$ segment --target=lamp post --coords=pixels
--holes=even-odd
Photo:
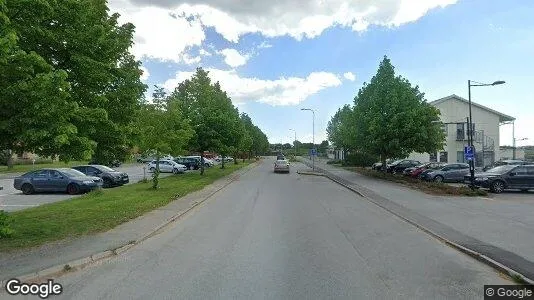
[[[289,130],[294,132],[294,146],[295,148],[294,150],[295,154],[295,158],[297,155],[297,151],[296,146],[297,148],[296,140],[297,142],[296,134],[296,130],[292,129],[289,129]]]
[[[301,111],[311,111],[313,115],[312,124],[312,144],[313,149],[315,149],[314,134],[314,129],[315,113],[313,109],[305,108],[301,108]],[[312,153],[312,168],[314,172],[315,170],[315,153]]]
[[[505,83],[505,81],[496,81],[492,83],[488,84],[478,82],[470,80],[468,80],[468,94],[469,110],[468,135],[469,133],[468,139],[468,143],[471,148],[473,148],[473,127],[472,110],[471,91],[471,87],[484,86],[491,86],[500,85]],[[470,171],[470,186],[473,190],[474,188],[474,163],[473,159],[469,161]]]
[[[513,158],[515,161],[516,157],[516,141],[521,141],[528,140],[528,138],[524,138],[516,139],[514,136],[513,141]]]

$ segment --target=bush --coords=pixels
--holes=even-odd
[[[14,230],[10,228],[11,218],[8,214],[8,213],[2,210],[0,210],[0,239],[5,238],[9,238],[14,232]]]
[[[331,160],[327,161],[327,164],[341,164],[342,162],[343,161],[336,159]]]
[[[346,156],[344,162],[343,160],[343,165],[346,166],[369,167],[371,166],[380,159],[377,156],[370,154],[358,152],[354,153],[353,153]]]

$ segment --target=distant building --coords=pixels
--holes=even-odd
[[[446,143],[442,150],[435,153],[412,153],[409,158],[423,162],[432,161],[436,161],[448,163],[465,162],[464,157],[464,148],[468,143],[469,127],[466,120],[469,116],[469,109],[468,100],[456,95],[451,95],[428,103],[440,109],[441,114],[440,118],[443,125],[443,129],[446,134]],[[514,121],[515,118],[494,110],[485,106],[472,102],[472,111],[474,135],[474,139],[473,143],[476,150],[476,155],[475,166],[478,167],[486,166],[501,158],[501,152],[499,148],[500,138],[499,127],[504,122]]]
[[[514,159],[513,151],[513,147],[509,146],[500,146],[499,149],[500,159],[503,160]],[[521,148],[516,148],[515,153],[515,159],[522,160],[526,159],[525,158],[525,150]]]

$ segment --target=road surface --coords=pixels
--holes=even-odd
[[[0,210],[11,211],[15,211],[50,203],[69,199],[76,196],[70,195],[63,193],[40,193],[29,195],[25,195],[20,191],[13,188],[13,178],[4,178],[0,180],[0,184],[3,188],[0,192]],[[143,171],[143,164],[128,164],[114,169],[123,172],[125,172],[129,175],[130,183],[136,183],[143,179],[144,174]],[[162,173],[161,177],[170,176],[170,173]],[[150,178],[151,174],[147,169],[146,174],[147,178]]]
[[[64,276],[55,280],[63,285],[64,292],[58,299],[483,299],[483,284],[512,284],[492,269],[445,245],[358,196],[323,177],[299,175],[294,170],[304,166],[296,163],[291,174],[273,174],[271,159],[266,159],[263,163],[217,194],[206,203],[162,233],[151,238],[116,258]]]

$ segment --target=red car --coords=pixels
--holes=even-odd
[[[419,175],[423,172],[428,169],[435,169],[440,167],[444,165],[444,163],[436,162],[430,162],[428,163],[422,164],[418,166],[414,167],[414,168],[410,173],[409,175],[413,178],[418,178]]]

